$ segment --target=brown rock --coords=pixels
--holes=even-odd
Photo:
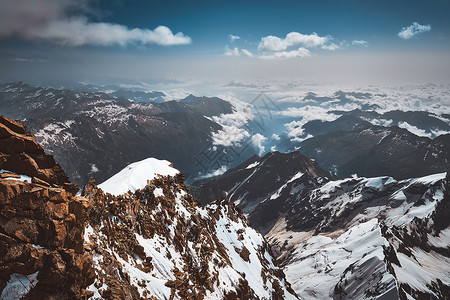
[[[13,273],[28,275],[39,271],[37,285],[32,288],[24,299],[79,299],[83,296],[92,296],[85,288],[94,282],[95,273],[90,260],[83,249],[83,236],[89,202],[85,198],[73,196],[79,188],[70,182],[64,171],[55,162],[52,156],[47,155],[41,146],[37,144],[33,135],[27,131],[23,123],[0,116],[0,167],[17,174],[2,173],[0,177],[0,294]],[[3,179],[9,177],[18,178],[20,174],[32,177],[31,182],[25,182]]]

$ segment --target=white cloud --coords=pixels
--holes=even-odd
[[[328,38],[318,36],[315,32],[309,35],[305,35],[297,32],[291,32],[283,39],[272,35],[268,36],[262,38],[259,44],[258,49],[262,51],[283,51],[292,46],[298,46],[300,45],[307,48],[319,46],[323,45],[327,42]]]
[[[235,35],[229,34],[229,38],[230,42],[233,42],[240,39],[240,37]]]
[[[226,47],[224,55],[227,56],[240,56],[240,52],[238,48],[236,47],[232,49],[230,49],[227,47]]]
[[[272,53],[270,54],[262,55],[258,56],[263,59],[284,59],[288,58],[301,57],[301,58],[306,57],[311,57],[311,53],[308,49],[301,47],[300,48],[296,50],[286,51],[281,51]]]
[[[219,145],[227,147],[232,146],[239,146],[244,139],[250,136],[250,134],[245,130],[236,126],[227,126],[223,125],[221,130],[217,132],[213,132],[212,135],[213,144],[215,145]]]
[[[363,46],[367,47],[368,43],[367,41],[363,40],[353,40],[352,43],[352,45]]]
[[[243,55],[250,57],[254,57],[253,53],[245,49],[242,49],[241,52]]]
[[[59,21],[61,20],[51,22],[46,28],[38,30],[31,31],[31,36],[41,39],[54,41],[59,44],[70,46],[93,45],[109,46],[110,45],[119,45],[124,46],[131,43],[150,44],[154,44],[166,46],[190,44],[192,39],[180,32],[174,35],[168,27],[163,26],[159,26],[153,30],[145,29],[130,29],[122,25],[107,23],[89,23],[86,18],[79,18]]]
[[[339,49],[339,46],[334,43],[330,43],[332,44],[326,45],[321,46],[322,49],[327,50],[333,51]]]
[[[279,135],[274,133],[272,136],[272,140],[273,139],[277,141],[281,140],[280,139],[280,136]]]
[[[374,125],[386,127],[390,127],[393,123],[393,120],[379,119],[374,119],[364,118],[360,118],[362,119],[369,122]]]
[[[428,32],[431,30],[431,25],[422,25],[416,22],[413,22],[413,24],[407,27],[403,27],[401,31],[398,34],[399,37],[403,39],[410,39],[417,35],[421,33]]]
[[[173,34],[171,30],[165,26],[159,26],[152,30],[135,28],[131,29],[125,26],[119,24],[91,22],[84,16],[68,17],[66,11],[76,8],[79,10],[88,10],[86,1],[60,0],[22,0],[20,1],[7,1],[11,3],[0,2],[0,35],[7,36],[14,35],[25,39],[36,40],[46,40],[59,44],[69,46],[96,45],[106,46],[113,45],[119,45],[124,46],[128,44],[138,43],[143,45],[152,44],[167,46],[176,45],[183,45],[191,43],[191,38],[180,32]]]
[[[212,177],[219,176],[223,174],[227,171],[227,167],[224,165],[218,169],[204,175],[202,175],[196,178],[196,180],[204,179]]]
[[[253,53],[245,49],[238,50],[240,49],[236,47],[235,47],[232,49],[228,48],[228,45],[225,50],[225,51],[224,55],[227,56],[241,56],[241,55],[249,57],[254,57]]]
[[[410,124],[406,122],[399,122],[398,125],[398,127],[405,129],[414,134],[418,136],[431,138],[431,134],[426,132],[426,131]]]
[[[265,148],[263,145],[264,141],[265,141],[268,139],[262,135],[258,133],[257,133],[253,135],[251,139],[252,144],[259,150],[259,154],[260,156],[264,153],[265,149]]]
[[[333,39],[331,36],[320,36],[315,33],[309,34],[303,34],[296,32],[290,32],[283,38],[271,35],[262,37],[257,49],[259,53],[251,52],[245,49],[240,50],[236,47],[232,49],[226,47],[225,56],[244,56],[265,59],[285,59],[298,57],[302,58],[311,56],[311,52],[308,48],[320,47],[323,49],[332,51],[340,48],[337,44],[328,42]],[[239,38],[230,34],[230,42],[232,42]],[[299,49],[293,49],[297,47]]]
[[[285,126],[287,129],[288,135],[292,140],[296,141],[300,141],[304,139],[304,131],[303,126],[310,121],[314,120],[329,121],[333,121],[340,117],[339,116],[329,112],[332,108],[324,108],[317,106],[308,105],[300,108],[291,107],[286,110],[280,113],[283,115],[295,117],[301,117],[301,120],[297,121],[293,121],[289,123],[285,124]]]

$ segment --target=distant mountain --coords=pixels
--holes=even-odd
[[[125,98],[131,101],[136,102],[145,102],[143,103],[150,102],[161,103],[165,102],[165,100],[164,96],[167,96],[162,92],[154,91],[150,92],[136,91],[132,91],[120,89],[116,91],[108,94],[110,95],[117,98]]]
[[[299,144],[300,151],[307,156],[315,159],[325,169],[342,178],[357,174],[363,176],[375,176],[388,175],[398,179],[405,179],[411,177],[419,177],[450,169],[450,154],[449,141],[450,135],[443,135],[433,140],[425,137],[419,137],[402,128],[397,127],[367,126],[367,124],[362,127],[358,125],[352,131],[337,131],[311,138]]]
[[[404,128],[417,135],[434,138],[442,134],[450,132],[450,124],[442,119],[442,117],[427,112],[415,111],[391,111],[380,114],[374,111],[366,111],[357,109],[350,111],[330,111],[330,113],[341,117],[333,121],[312,120],[302,126],[304,132],[303,136],[305,139],[308,135],[317,136],[339,131],[350,131],[359,128],[364,129],[374,125],[389,127],[397,126]]]
[[[101,182],[131,162],[151,156],[172,161],[176,167],[185,172],[187,176],[210,172],[208,166],[202,165],[196,160],[205,151],[212,147],[212,133],[221,130],[222,126],[210,120],[209,116],[232,113],[232,106],[229,102],[216,98],[196,97],[192,96],[185,100],[160,103],[142,103],[130,102],[124,98],[116,98],[104,93],[75,92],[67,90],[59,90],[48,88],[32,87],[22,83],[0,85],[0,112],[8,116],[24,120],[36,137],[65,169],[73,181],[81,185],[91,177]],[[254,154],[253,149],[246,149],[236,160],[236,164]]]
[[[387,112],[381,115],[373,111],[354,110],[350,112],[332,112],[341,116],[333,121],[312,120],[302,126],[304,140],[296,141],[284,135],[276,148],[282,151],[292,151],[297,149],[307,156],[316,159],[321,167],[339,177],[344,178],[356,174],[363,176],[377,176],[388,175],[398,179],[423,176],[448,170],[450,166],[449,137],[450,125],[436,116],[426,112],[405,112],[397,111]]]

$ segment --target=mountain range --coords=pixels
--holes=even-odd
[[[150,156],[171,161],[189,177],[196,177],[200,173],[210,173],[214,161],[204,161],[203,153],[212,147],[212,134],[222,129],[221,125],[211,120],[212,116],[231,113],[234,107],[228,102],[215,97],[211,98],[190,96],[180,100],[161,103],[153,102],[132,102],[128,99],[100,92],[95,93],[34,87],[21,83],[0,85],[0,112],[10,117],[23,120],[35,135],[39,143],[43,145],[64,168],[73,182],[82,185],[91,177],[101,182],[110,177],[132,162],[144,159]],[[235,164],[252,156],[255,152],[250,148],[244,148],[232,159]]]
[[[272,111],[273,117],[264,119],[261,104],[274,104],[262,94],[263,103],[245,103],[231,97],[199,97],[191,95],[176,101],[167,101],[163,92],[120,90],[103,92],[32,87],[23,83],[0,84],[0,112],[8,116],[0,118],[0,299],[75,298],[110,299],[446,299],[450,293],[450,164],[450,121],[445,113],[386,108],[390,98],[383,94],[338,91],[328,97],[308,92],[304,98],[290,99],[298,104],[283,102]]]
[[[184,185],[183,174],[172,167],[170,163],[152,158],[132,164],[98,187],[93,179],[84,186],[81,196],[74,195],[78,188],[69,181],[67,175],[44,150],[22,123],[2,116],[0,120],[0,166],[1,170],[0,189],[0,269],[0,291],[2,299],[172,299],[293,299],[297,298],[271,254],[270,248],[262,235],[250,227],[244,215],[231,203],[218,201],[204,207],[194,199]],[[123,182],[120,192],[116,187],[116,182]]]
[[[389,176],[368,178],[355,176],[339,180],[320,168],[315,160],[307,158],[296,151],[289,153],[270,153],[261,158],[255,157],[220,176],[195,183],[192,189],[194,195],[204,202],[222,198],[237,205],[248,217],[254,227],[265,234],[277,259],[284,268],[287,278],[301,299],[444,299],[449,294],[450,280],[448,269],[450,258],[448,233],[450,229],[449,202],[450,179],[444,172],[414,179],[396,180]]]

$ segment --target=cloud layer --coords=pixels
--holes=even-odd
[[[67,17],[66,10],[73,9],[74,5],[81,5],[86,6],[86,1],[56,0],[23,0],[19,1],[8,1],[0,3],[0,36],[18,36],[25,39],[36,40],[46,40],[59,44],[69,46],[96,45],[106,46],[113,45],[124,45],[136,43],[145,45],[152,44],[167,46],[176,45],[182,45],[191,43],[191,38],[180,32],[175,34],[167,27],[163,26],[159,26],[152,30],[135,28],[131,29],[119,24],[89,22],[85,16]]]
[[[282,59],[298,57],[302,58],[311,56],[311,52],[308,49],[301,47],[296,50],[284,51],[273,52],[273,53],[261,55],[260,58],[265,59]]]
[[[422,33],[431,31],[431,25],[422,25],[416,22],[413,22],[413,24],[407,27],[403,27],[401,31],[398,34],[399,37],[403,39],[410,39],[417,35]]]

